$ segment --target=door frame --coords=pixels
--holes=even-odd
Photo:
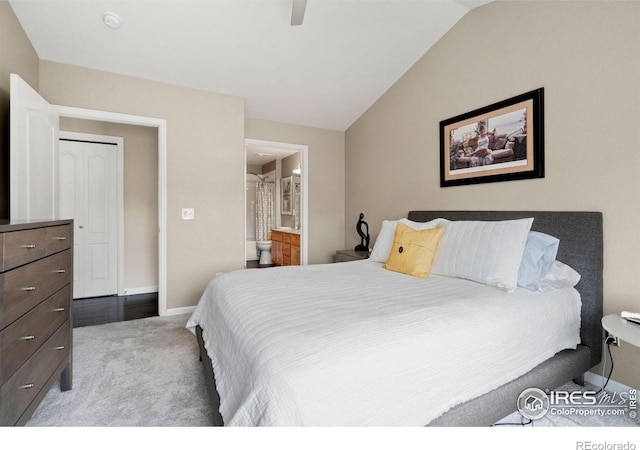
[[[245,148],[248,145],[261,146],[287,150],[292,150],[301,153],[301,187],[302,209],[301,242],[301,253],[302,251],[301,265],[308,265],[308,213],[309,209],[308,194],[308,174],[309,170],[308,159],[308,146],[306,145],[245,138]],[[244,179],[244,184],[245,188],[247,177],[246,171],[247,164],[246,151],[245,149]],[[245,224],[245,244],[246,246],[246,187],[245,190],[245,206],[244,210]],[[278,180],[276,180],[276,193],[278,190]]]
[[[117,294],[120,296],[125,295],[124,284],[124,184],[124,141],[123,137],[92,134],[66,131],[59,131],[59,140],[68,140],[92,143],[115,145],[117,162],[116,163],[116,183],[117,219],[117,275]]]
[[[183,314],[183,307],[172,310],[167,310],[167,187],[167,127],[166,120],[162,119],[96,110],[58,105],[53,105],[62,117],[90,120],[156,128],[158,133],[158,312],[160,316]]]

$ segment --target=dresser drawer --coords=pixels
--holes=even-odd
[[[70,248],[73,239],[73,227],[70,225],[64,225],[45,228],[45,251],[47,255],[51,254]]]
[[[0,303],[0,330],[14,321],[67,284],[71,282],[72,276],[72,255],[71,250],[66,250],[35,262],[26,266],[20,267],[0,275],[1,284],[4,288],[2,293],[4,297]]]
[[[3,270],[5,271],[30,262],[45,256],[45,228],[36,229],[16,231],[3,233],[4,246],[3,249]]]
[[[2,383],[21,367],[38,348],[47,341],[56,330],[66,321],[70,318],[71,285],[68,284],[21,318],[6,328],[2,333],[2,340],[4,351],[0,372],[0,384]]]
[[[292,234],[294,235],[291,235],[291,245],[294,246],[300,246],[300,235],[296,234]]]
[[[286,243],[290,243],[291,241],[291,234],[287,233],[282,233],[282,242]]]
[[[14,425],[25,410],[45,385],[55,370],[69,354],[70,330],[69,322],[65,322],[47,342],[0,388],[0,425]]]

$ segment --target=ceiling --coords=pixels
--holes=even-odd
[[[259,145],[245,145],[246,155],[246,165],[255,166],[259,165],[262,166],[274,160],[283,159],[297,152],[296,151]]]
[[[210,91],[244,97],[246,117],[345,131],[441,37],[471,9],[492,0],[308,0],[302,26],[290,26],[292,0],[122,0],[112,1],[90,0],[8,0],[40,59],[75,65]],[[116,13],[123,20],[119,29],[108,28],[102,20],[106,12]]]

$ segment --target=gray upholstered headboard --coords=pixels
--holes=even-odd
[[[410,211],[407,219],[419,222],[424,222],[440,217],[452,220],[508,220],[531,217],[535,218],[531,229],[557,237],[560,241],[557,260],[569,265],[582,275],[576,289],[580,292],[582,301],[581,324],[581,343],[591,349],[591,367],[596,366],[602,359],[602,333],[601,320],[603,313],[603,236],[602,213],[598,212],[482,211]]]

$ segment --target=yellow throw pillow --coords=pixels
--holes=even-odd
[[[384,267],[386,269],[422,278],[427,278],[429,274],[436,249],[444,231],[443,227],[421,230],[416,230],[408,226],[401,222],[397,223],[393,245],[388,259]]]

